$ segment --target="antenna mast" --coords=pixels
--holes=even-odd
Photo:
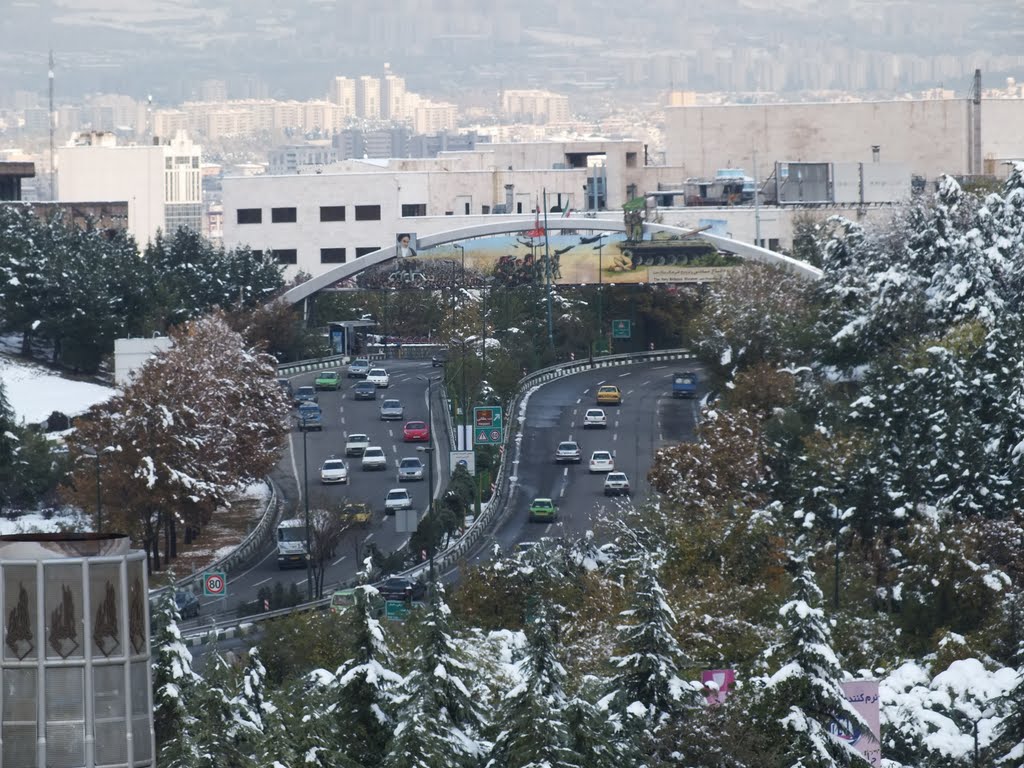
[[[49,153],[50,175],[50,199],[55,201],[57,197],[56,192],[55,142],[55,131],[56,117],[54,103],[54,81],[55,77],[54,66],[55,68],[54,59],[52,48],[49,52],[49,67],[48,72],[49,94]]]

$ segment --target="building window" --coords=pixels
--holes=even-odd
[[[276,259],[279,264],[297,264],[297,249],[275,249],[271,251],[272,256]]]
[[[356,259],[379,250],[379,246],[372,246],[368,247],[356,247]]]
[[[297,220],[297,209],[294,207],[276,207],[272,209],[272,223],[295,223]]]
[[[381,205],[355,205],[355,221],[377,221],[381,220]]]
[[[345,206],[320,206],[320,222],[343,222],[346,220],[345,213]]]
[[[237,224],[258,224],[262,223],[262,210],[259,208],[249,208],[245,209],[237,209]]]
[[[401,207],[401,217],[422,217],[427,215],[426,208],[426,204],[403,204]]]
[[[482,205],[481,208],[481,214],[486,215],[490,214],[491,212],[491,206],[487,205]]]
[[[464,204],[464,215],[470,215],[471,211],[471,203],[467,202],[465,203]]]
[[[346,259],[346,248],[342,247],[336,247],[332,248],[320,248],[320,262],[326,264],[338,264],[345,263]]]
[[[626,160],[626,167],[631,168],[636,168],[638,160],[638,154],[635,152],[627,152],[625,160]]]
[[[518,214],[522,214],[523,212],[523,204],[521,201],[516,203],[516,213]]]

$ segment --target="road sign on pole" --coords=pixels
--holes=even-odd
[[[385,619],[393,621],[404,621],[407,617],[409,613],[409,607],[404,601],[392,600],[385,601]]]
[[[474,407],[474,426],[473,431],[474,445],[494,445],[502,443],[503,429],[503,415],[501,406]]]
[[[205,572],[202,577],[204,597],[226,597],[227,593],[227,581],[225,572]]]
[[[450,474],[453,474],[460,465],[468,471],[470,475],[475,476],[475,452],[471,450],[467,451],[451,451],[449,455],[450,463]]]
[[[631,320],[627,319],[612,320],[612,337],[619,339],[627,339],[631,338]]]

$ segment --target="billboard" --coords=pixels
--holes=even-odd
[[[832,731],[835,736],[848,743],[858,751],[873,768],[881,766],[879,683],[875,680],[854,680],[841,683],[844,696],[869,727],[869,732],[865,733],[851,724],[846,724],[846,728],[837,726]]]

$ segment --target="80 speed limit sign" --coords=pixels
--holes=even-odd
[[[203,588],[204,596],[211,597],[225,597],[227,593],[227,585],[226,574],[223,572],[208,572],[203,574]]]

